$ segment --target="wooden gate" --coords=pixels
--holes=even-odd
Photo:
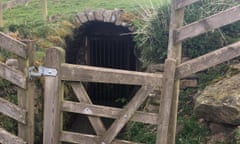
[[[140,106],[146,99],[155,87],[161,86],[162,82],[162,75],[158,74],[146,73],[122,70],[118,70],[107,68],[103,68],[63,63],[64,55],[64,51],[59,48],[51,48],[47,50],[46,57],[46,63],[47,67],[57,68],[58,74],[56,77],[46,77],[45,82],[45,93],[44,116],[44,144],[56,144],[60,141],[64,142],[98,144],[98,143],[105,144],[116,143],[127,144],[131,142],[114,139],[129,120],[145,123],[153,124],[157,124],[158,114],[141,112],[142,111],[137,111]],[[139,90],[128,104],[123,109],[104,106],[96,105],[92,104],[91,100],[81,82],[89,82],[108,83],[117,84],[138,85],[142,87]],[[87,115],[97,135],[96,136],[70,132],[62,130],[62,111],[82,114]],[[67,101],[63,99],[63,81],[71,82],[72,88],[80,102]],[[100,118],[101,117],[116,119],[108,130],[105,128]]]
[[[32,81],[28,81],[28,66],[33,64],[33,59],[33,43],[29,41],[25,44],[10,37],[4,33],[0,32],[0,48],[12,53],[17,56],[18,64],[18,68],[12,67],[4,63],[0,62],[0,77],[7,80],[18,87],[17,93],[18,99],[18,105],[13,104],[6,100],[0,97],[0,112],[5,115],[17,121],[18,123],[18,137],[8,132],[2,128],[0,128],[0,143],[5,144],[26,144],[24,143],[33,144],[34,142],[34,89],[34,85]]]

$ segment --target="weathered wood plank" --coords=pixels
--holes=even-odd
[[[10,117],[24,124],[26,123],[26,112],[25,110],[20,108],[16,105],[11,103],[8,101],[4,99],[0,98],[0,111],[1,113]]]
[[[166,61],[164,66],[167,67],[164,72],[164,78],[168,78],[169,80],[167,85],[166,82],[162,91],[170,91],[168,92],[164,92],[161,97],[159,113],[159,117],[160,117],[159,121],[157,137],[157,144],[174,144],[175,142],[176,129],[177,117],[178,102],[180,85],[180,79],[174,80],[174,81],[170,79],[175,79],[175,75],[169,76],[174,71],[171,71],[171,67],[177,67],[173,65],[173,61],[177,61],[175,65],[177,65],[181,63],[182,55],[182,44],[181,42],[177,42],[177,44],[174,40],[175,34],[175,30],[182,27],[184,19],[184,8],[183,8],[176,10],[176,4],[175,6],[176,0],[172,0],[171,6],[171,16],[169,33],[168,52],[168,62]],[[170,111],[170,118],[168,113],[165,115],[165,110]],[[167,62],[171,64],[172,66],[168,66]],[[170,109],[169,108],[168,104],[171,104]],[[166,101],[167,103],[166,104],[162,101]],[[165,116],[167,115],[168,116],[163,118],[163,116]],[[164,128],[166,130],[165,133],[164,132]],[[161,143],[163,142],[168,142],[166,143]],[[169,122],[165,121],[169,120]],[[164,127],[160,126],[164,125]],[[165,134],[161,135],[163,133]],[[165,76],[168,75],[167,77]]]
[[[27,78],[26,85],[26,89],[18,88],[17,92],[18,98],[18,106],[26,110],[27,113],[26,118],[26,124],[18,123],[18,136],[20,137],[29,144],[33,144],[34,142],[34,98],[35,82],[28,79]],[[28,74],[28,67],[29,65],[33,65],[34,61],[34,48],[33,44],[35,44],[31,41],[25,41],[27,44],[27,51],[28,55],[27,59],[23,59],[19,57],[18,58],[18,69],[27,76]]]
[[[189,87],[194,88],[198,87],[198,80],[196,79],[183,79],[185,80],[181,80],[180,83],[180,89],[191,88]]]
[[[159,113],[160,119],[159,117],[159,122],[157,134],[158,135],[157,144],[167,144],[169,138],[170,139],[172,138],[168,137],[168,132],[170,120],[171,113],[171,109],[174,92],[174,79],[176,64],[176,60],[172,59],[167,59],[165,63],[165,65],[166,65],[164,74],[165,78],[164,77],[165,84],[163,87],[163,93],[160,105]]]
[[[79,101],[84,103],[91,104],[92,104],[92,102],[87,93],[83,85],[81,85],[83,84],[79,82],[77,83],[71,83],[71,85],[73,89],[73,90],[77,97]],[[102,135],[106,130],[106,129],[100,118],[99,118],[95,116],[89,116],[88,118],[97,135]]]
[[[132,99],[126,106],[123,110],[119,115],[118,119],[116,119],[110,127],[104,134],[100,139],[100,142],[104,144],[111,144],[112,142],[120,131],[131,118],[140,106],[146,99],[150,93],[154,88],[155,87],[146,86],[142,86],[135,95]]]
[[[176,78],[180,79],[197,72],[204,70],[208,68],[224,62],[234,58],[240,56],[240,42],[237,42],[235,43],[222,48],[206,54],[204,55],[188,61],[177,66],[176,74]]]
[[[47,19],[48,13],[47,4],[47,0],[41,0],[42,2],[42,16],[44,21],[48,20]]]
[[[27,56],[27,54],[26,45],[23,43],[14,39],[7,35],[2,32],[0,32],[0,48],[6,49],[7,51],[15,53],[17,55],[23,57],[21,58],[26,58]]]
[[[89,135],[77,133],[64,131],[61,134],[61,141],[64,142],[78,143],[85,144],[100,144],[97,142],[100,137],[99,136]],[[141,144],[139,143],[131,142],[123,140],[115,140],[111,143],[114,144]]]
[[[3,27],[3,5],[2,7],[3,3],[2,0],[0,0],[0,27]]]
[[[120,113],[122,113],[123,110],[119,108],[110,107],[97,105],[93,105],[84,103],[79,103],[67,101],[64,101],[62,104],[62,111],[70,112],[75,113],[83,114],[88,115],[107,118],[116,119],[118,118]],[[139,122],[143,123],[156,125],[158,121],[158,114],[152,113],[143,112],[139,111],[136,111],[133,116],[130,120],[131,121]]]
[[[175,42],[186,40],[186,39],[194,37],[207,32],[235,22],[240,20],[240,6],[235,6],[224,11],[201,20],[185,26],[176,30],[175,35]]]
[[[21,72],[13,68],[8,66],[5,64],[1,62],[0,63],[0,77],[1,77],[20,87],[22,88],[26,88],[26,76]]]
[[[27,144],[25,141],[20,138],[12,134],[1,128],[0,129],[0,143],[3,144]]]
[[[160,74],[147,73],[131,71],[113,69],[105,68],[94,67],[88,66],[78,65],[66,64],[62,64],[62,72],[61,76],[62,80],[73,81],[95,82],[106,83],[122,84],[137,85],[150,85],[157,86],[155,85],[161,86],[162,82],[162,75]]]
[[[175,7],[175,9],[179,9],[185,7],[201,0],[176,0]]]
[[[47,67],[56,68],[58,72],[58,75],[54,77],[48,76],[45,77],[45,81],[44,94],[45,98],[44,105],[44,117],[43,136],[43,143],[46,144],[59,144],[60,134],[62,123],[62,114],[60,109],[61,105],[60,103],[63,101],[63,85],[59,76],[61,72],[60,67],[61,63],[64,61],[65,57],[64,50],[56,47],[57,48],[51,48],[47,49],[46,54],[46,62],[45,62]]]

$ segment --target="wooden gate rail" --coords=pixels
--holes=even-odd
[[[96,136],[83,134],[72,132],[63,131],[61,134],[60,140],[62,141],[66,141],[69,142],[83,144],[81,143],[86,144],[102,144],[97,141],[100,139],[100,136]],[[114,141],[110,144],[140,144],[142,143],[128,142],[130,141],[121,140],[115,139],[117,140],[112,140]]]
[[[102,144],[97,141],[100,139],[100,136],[89,135],[83,134],[72,132],[63,131],[61,134],[60,140],[62,141],[66,141],[69,142],[83,144],[81,143],[86,144]],[[114,141],[110,144],[140,144],[142,143],[128,142],[130,141],[121,140],[115,139],[117,140],[112,140]]]
[[[22,72],[13,68],[8,66],[5,64],[1,62],[0,63],[0,77],[1,77],[20,87],[22,88],[26,88],[26,75]]]
[[[0,112],[5,115],[10,117],[24,124],[26,123],[26,111],[24,109],[20,108],[17,106],[9,102],[8,101],[1,98],[0,99]]]
[[[0,129],[0,143],[3,144],[28,144],[24,141],[22,141],[24,140],[12,134],[1,128]]]
[[[208,68],[216,65],[227,61],[237,57],[240,56],[240,42],[235,42],[237,43],[232,44],[214,51],[208,53],[202,56],[200,56],[191,60],[188,61],[177,66],[176,73],[176,77],[179,78],[183,78],[197,72],[204,70]]]
[[[18,63],[18,69],[9,66],[1,62],[0,63],[0,77],[7,80],[17,86],[18,105],[13,104],[8,101],[4,99],[0,98],[0,112],[5,115],[14,119],[18,121],[18,137],[11,134],[1,128],[0,131],[0,143],[7,144],[11,143],[15,143],[26,144],[24,143],[33,144],[34,142],[34,82],[27,81],[28,75],[28,67],[33,64],[33,42],[29,41],[25,44],[19,41],[12,38],[4,33],[0,32],[0,48],[17,55]]]
[[[162,76],[161,74],[147,73],[131,71],[114,69],[107,68],[103,68],[88,66],[79,65],[75,65],[63,63],[61,66],[62,71],[61,72],[61,78],[62,80],[71,81],[94,82],[107,83],[119,84],[136,85],[143,85],[143,84],[155,86],[158,85],[162,85]]]
[[[203,19],[184,26],[183,27],[184,15],[184,8],[200,0],[171,0],[171,16],[169,36],[168,51],[168,56],[164,67],[166,68],[164,72],[163,78],[166,83],[163,87],[163,93],[161,103],[160,103],[158,133],[157,140],[157,144],[175,144],[176,125],[180,83],[179,79],[182,78],[224,62],[234,58],[240,56],[240,42],[237,42],[194,59],[188,61],[181,64],[182,48],[182,41],[191,38],[195,37],[199,35],[223,26],[236,22],[240,20],[240,6],[236,6]]]
[[[181,41],[198,36],[199,35],[215,29],[218,28],[222,27],[240,20],[240,15],[239,17],[240,11],[240,6],[235,6],[219,13],[208,17],[199,21],[189,24],[181,28],[176,29],[175,32],[175,37],[174,41],[177,42]]]
[[[122,111],[122,109],[118,108],[109,107],[105,106],[94,105],[83,103],[72,102],[68,101],[64,101],[62,104],[62,110],[66,112],[69,112],[83,114],[92,116],[103,117],[108,118],[117,119],[119,115]],[[133,115],[133,116],[130,121],[139,122],[147,124],[157,125],[158,119],[158,115],[154,113],[149,113],[138,111]],[[90,112],[87,110],[91,110]]]
[[[19,56],[22,58],[26,59],[27,57],[28,52],[26,48],[27,46],[27,45],[19,41],[14,39],[7,35],[1,32],[0,33],[0,47]]]

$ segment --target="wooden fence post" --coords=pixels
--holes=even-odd
[[[47,5],[47,0],[42,0],[42,10],[43,20],[46,21],[47,19],[48,14]]]
[[[2,7],[3,3],[2,0],[0,0],[0,27],[3,27],[3,5]]]
[[[19,137],[23,138],[27,143],[32,144],[34,143],[34,105],[35,87],[36,89],[34,81],[27,80],[27,85],[26,83],[27,88],[26,89],[18,88],[18,105],[22,108],[23,108],[27,111],[26,124],[23,124],[19,123],[18,126],[18,133]],[[19,69],[22,71],[28,76],[28,71],[29,65],[33,65],[34,61],[34,48],[33,44],[35,44],[31,41],[25,41],[27,44],[27,50],[28,58],[27,60],[19,59]]]
[[[183,24],[184,14],[184,8],[179,8],[181,9],[176,10],[176,0],[172,0],[171,3],[171,18],[169,34],[168,54],[168,58],[165,63],[166,71],[164,69],[164,77],[169,83],[164,86],[163,93],[161,100],[159,114],[160,119],[159,120],[158,131],[157,140],[157,144],[175,144],[176,127],[177,119],[178,100],[179,98],[180,81],[179,79],[175,79],[175,76],[176,66],[180,64],[181,63],[182,51],[182,42],[176,42],[174,33],[176,29],[180,28]],[[168,113],[164,112],[167,111]]]
[[[63,100],[63,85],[61,82],[60,74],[61,72],[61,63],[63,63],[65,58],[65,54],[63,49],[55,47],[56,48],[49,48],[46,52],[46,67],[53,68],[57,69],[57,75],[55,76],[47,76],[45,77],[44,100],[44,117],[43,144],[58,144],[60,139],[60,132],[62,124],[62,114],[60,109],[60,105]]]

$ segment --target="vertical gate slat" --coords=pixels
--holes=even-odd
[[[27,80],[27,87],[26,89],[18,88],[18,106],[26,110],[27,113],[26,118],[26,124],[23,124],[19,123],[18,126],[18,136],[20,137],[28,143],[34,143],[34,109],[35,83],[36,82]],[[26,77],[28,75],[26,70],[28,69],[29,65],[33,65],[34,61],[34,49],[33,42],[31,41],[26,41],[27,45],[26,49],[28,58],[29,59],[25,60],[21,58],[18,59],[19,65],[19,69],[26,74]]]
[[[47,76],[45,77],[44,98],[45,98],[44,105],[44,117],[43,138],[43,143],[46,144],[59,144],[60,134],[62,130],[62,114],[60,109],[60,105],[63,100],[63,84],[61,81],[60,75],[61,71],[60,72],[61,63],[64,62],[65,56],[63,49],[56,47],[52,48],[47,49],[46,54],[46,66],[52,68],[56,68],[58,72],[57,76]]]
[[[160,105],[159,114],[160,119],[159,121],[157,139],[157,144],[174,144],[175,142],[176,131],[177,115],[178,104],[179,94],[180,81],[179,79],[175,80],[175,74],[174,74],[176,69],[176,65],[178,65],[181,63],[182,51],[182,42],[175,43],[175,30],[181,27],[182,27],[184,18],[184,8],[183,8],[176,10],[176,0],[172,0],[171,9],[171,17],[169,34],[168,51],[167,59],[165,63],[164,77],[169,83],[170,84],[164,86],[163,92],[164,92],[162,96]],[[176,61],[176,64],[171,64],[174,63],[170,61]],[[166,111],[171,113],[165,113]]]

